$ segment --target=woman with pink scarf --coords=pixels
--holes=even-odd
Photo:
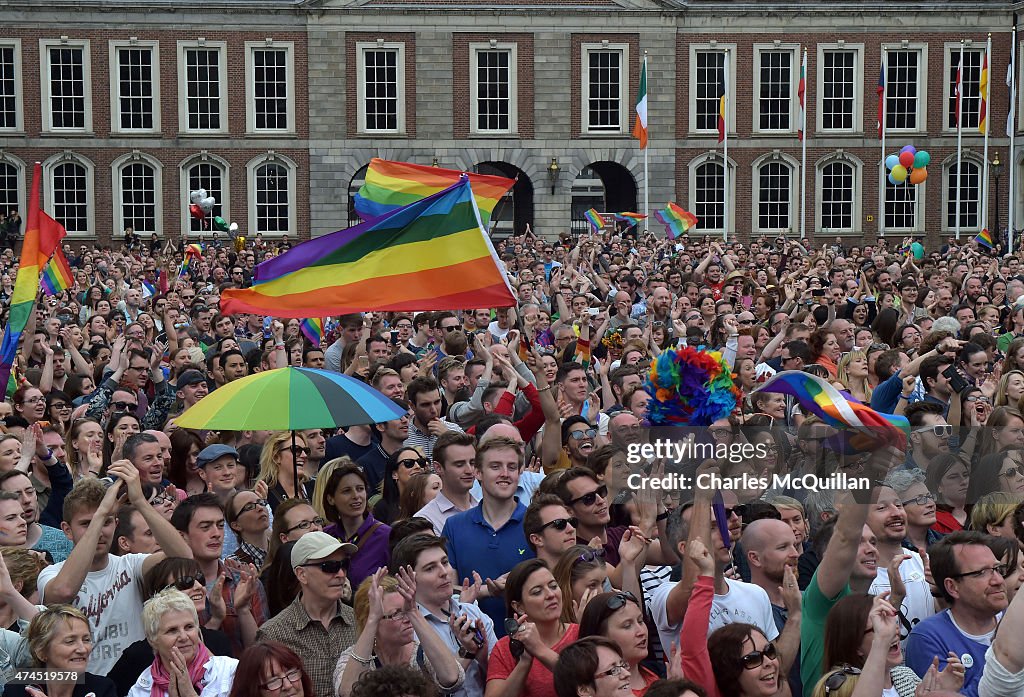
[[[129,697],[228,697],[238,662],[230,657],[212,655],[201,640],[199,619],[193,601],[176,587],[159,592],[144,604],[142,618],[147,640],[152,646],[156,657],[151,666],[144,671],[129,692]]]

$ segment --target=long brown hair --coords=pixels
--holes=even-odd
[[[828,613],[825,626],[824,647],[822,670],[827,671],[833,667],[846,664],[859,668],[863,667],[865,656],[860,654],[860,648],[874,600],[873,596],[866,594],[853,594],[840,599]]]

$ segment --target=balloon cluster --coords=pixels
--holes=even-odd
[[[205,189],[201,188],[191,191],[189,197],[190,201],[189,210],[191,216],[206,225],[217,231],[236,233],[238,227],[237,223],[228,224],[226,220],[220,216],[210,216],[216,204],[216,199],[208,194]]]
[[[928,176],[927,166],[930,162],[930,154],[926,151],[917,149],[912,145],[907,145],[901,149],[899,153],[889,155],[884,162],[889,173],[888,179],[891,184],[898,185],[908,181],[912,186],[925,182]]]

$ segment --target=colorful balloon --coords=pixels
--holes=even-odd
[[[228,225],[226,221],[220,216],[215,216],[213,219],[213,227],[218,230],[225,232],[229,231],[228,230]]]
[[[201,207],[198,204],[194,203],[189,206],[189,210],[192,217],[198,220],[203,220],[205,217],[205,213]]]
[[[914,163],[915,155],[907,151],[903,151],[899,156],[899,164],[906,168],[912,167]]]
[[[901,154],[905,152],[909,152],[913,155],[917,152],[915,147],[912,145],[907,145],[902,148],[900,152]]]
[[[927,167],[930,162],[930,154],[926,151],[918,151],[915,155],[913,164],[914,168],[922,168]]]
[[[900,184],[894,177],[892,173],[891,172],[888,176],[888,180],[890,184],[896,185]]]
[[[916,168],[910,173],[909,180],[912,185],[917,185],[922,183],[927,180],[928,176],[927,168],[922,167],[920,168]]]
[[[891,175],[897,182],[901,183],[905,181],[908,176],[908,172],[905,166],[901,164],[893,168]]]
[[[892,170],[896,166],[900,164],[900,156],[896,154],[892,154],[887,157],[885,161],[885,165],[888,170]]]

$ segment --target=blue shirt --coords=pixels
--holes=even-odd
[[[871,408],[877,411],[888,414],[893,414],[898,403],[899,397],[902,392],[902,379],[899,372],[898,372],[880,384],[873,390],[870,402]]]
[[[978,685],[984,669],[986,654],[989,646],[966,636],[953,622],[950,612],[947,610],[921,621],[914,627],[907,639],[905,653],[907,666],[920,676],[924,675],[936,656],[939,660],[939,671],[944,670],[946,663],[947,654],[950,650],[958,655],[965,666],[965,681],[960,694],[978,697]]]
[[[523,519],[527,508],[522,503],[518,503],[509,520],[496,532],[484,518],[481,504],[447,519],[441,534],[446,538],[449,561],[456,575],[452,583],[457,584],[466,578],[471,579],[474,570],[484,579],[495,579],[505,574],[520,562],[536,556],[528,545],[523,528]],[[492,619],[498,637],[504,636],[505,603],[503,598],[488,597],[478,600],[479,607]]]

